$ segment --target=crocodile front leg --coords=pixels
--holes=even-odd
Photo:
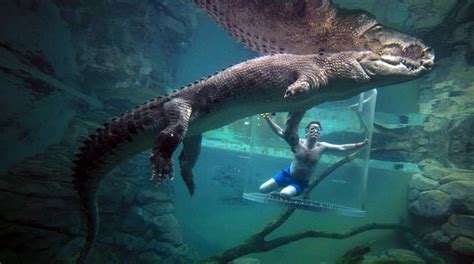
[[[199,136],[195,136],[188,138],[183,139],[183,149],[179,157],[181,174],[182,178],[186,185],[191,196],[194,194],[195,186],[192,170],[197,161],[198,157],[200,153],[202,139],[202,135],[197,135]]]
[[[310,84],[307,80],[299,79],[293,83],[289,86],[285,92],[285,98],[295,95],[304,93],[310,90]]]
[[[164,119],[167,125],[167,127],[161,131],[155,141],[150,158],[152,170],[152,175],[151,180],[156,180],[158,183],[162,183],[167,177],[171,179],[174,177],[173,168],[172,155],[185,136],[192,111],[191,105],[185,100],[177,99],[173,99],[167,102],[163,105]]]
[[[285,92],[284,98],[292,97],[297,95],[304,94],[308,92],[312,89],[316,89],[327,84],[328,80],[326,75],[324,69],[312,65],[308,67],[304,67],[298,71],[298,77],[295,82],[288,86]]]

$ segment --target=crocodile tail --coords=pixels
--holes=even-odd
[[[97,236],[99,228],[99,218],[97,200],[97,191],[100,181],[115,164],[119,162],[121,157],[127,156],[117,150],[120,146],[124,145],[132,140],[132,135],[129,131],[130,128],[137,132],[135,127],[127,126],[127,121],[130,114],[126,114],[125,116],[114,121],[110,124],[105,124],[103,128],[99,128],[95,134],[91,134],[79,151],[74,162],[73,175],[73,185],[80,199],[81,209],[85,219],[86,232],[85,243],[80,253],[77,263],[84,263],[93,246]]]
[[[82,213],[85,217],[86,231],[85,242],[78,259],[76,263],[84,263],[87,257],[94,245],[99,229],[99,219],[96,193],[101,179],[118,163],[130,156],[146,149],[146,144],[144,149],[125,146],[145,130],[151,129],[159,130],[162,125],[161,123],[162,105],[168,99],[165,97],[160,97],[137,107],[132,111],[124,114],[99,128],[83,142],[83,146],[79,148],[79,152],[76,156],[72,170],[73,183],[74,187],[78,194],[80,200]],[[135,145],[140,145],[138,141]]]
[[[89,197],[84,191],[83,193],[83,197],[81,197],[82,203],[82,209],[86,214],[86,224],[87,228],[86,231],[85,242],[82,249],[81,248],[80,254],[77,260],[77,264],[81,264],[85,263],[86,259],[94,245],[96,238],[98,234],[98,227],[99,219],[97,202],[96,195],[96,191],[89,193]]]
[[[74,185],[80,199],[81,211],[84,215],[86,228],[85,242],[81,250],[77,263],[82,264],[86,262],[86,259],[94,245],[99,229],[99,217],[97,203],[97,196],[98,176],[96,176],[87,170],[76,167],[73,175],[74,179]]]
[[[87,257],[93,247],[95,241],[98,233],[98,228],[99,218],[96,194],[98,185],[100,180],[100,175],[94,168],[98,169],[104,154],[100,152],[94,153],[97,149],[98,140],[91,139],[85,142],[86,146],[90,144],[87,149],[81,149],[81,152],[77,155],[78,159],[74,162],[76,165],[73,169],[73,183],[80,200],[81,210],[85,218],[86,232],[84,245],[77,260],[78,264],[85,263]],[[104,137],[100,134],[95,136],[98,137]]]

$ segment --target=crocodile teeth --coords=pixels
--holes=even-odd
[[[403,60],[402,62],[401,60],[401,64],[407,68],[408,70],[412,71],[416,71],[420,68],[418,64],[417,66],[416,64],[412,62],[407,60]]]
[[[381,59],[385,61],[385,62],[390,64],[395,65],[399,64],[401,62],[401,58],[393,55],[383,54],[385,55],[381,55]]]

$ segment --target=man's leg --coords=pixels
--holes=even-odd
[[[287,168],[275,174],[274,177],[268,180],[259,187],[259,191],[262,193],[268,193],[280,187],[285,186],[288,184],[286,178],[288,174],[290,173],[285,170],[290,170]]]
[[[290,198],[296,196],[298,193],[298,191],[293,184],[284,188],[280,191],[280,195],[285,198]]]
[[[259,187],[259,191],[262,193],[267,193],[272,191],[278,188],[279,186],[277,182],[276,182],[274,178],[272,178],[268,180]]]

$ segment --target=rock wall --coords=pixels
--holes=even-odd
[[[389,1],[381,5],[379,1],[375,0],[360,1],[354,0],[335,0],[332,2],[339,4],[343,7],[353,9],[362,9],[376,15],[378,20],[383,24],[390,27],[397,28],[403,31],[410,32],[417,35],[429,32],[436,28],[442,27],[446,20],[457,19],[462,20],[464,17],[469,15],[469,11],[470,1],[442,0],[416,0],[394,1]]]
[[[0,10],[0,85],[2,93],[0,100],[0,149],[2,156],[0,167],[0,262],[5,263],[73,263],[83,239],[84,225],[75,192],[72,187],[69,168],[79,140],[111,117],[136,105],[166,92],[174,79],[175,57],[189,46],[189,39],[196,26],[196,8],[188,1],[81,1],[3,1]],[[183,243],[177,221],[173,214],[174,207],[170,193],[166,188],[157,188],[148,181],[148,159],[141,156],[127,162],[105,178],[98,197],[101,207],[101,232],[90,260],[95,263],[192,263],[197,257],[194,251]]]
[[[92,110],[97,115],[115,115],[167,91],[173,79],[174,69],[174,60],[178,54],[189,46],[189,38],[196,25],[196,9],[190,2],[184,1],[154,1],[150,2],[130,1],[46,1],[4,1],[0,13],[1,30],[0,35],[0,79],[2,87],[0,126],[2,130],[0,137],[1,152],[9,154],[0,165],[0,172],[24,158],[45,150],[47,146],[60,141],[67,123],[76,115],[89,114]],[[93,121],[104,121],[103,116],[96,116]]]
[[[423,85],[420,94],[420,113],[426,115],[424,123],[418,128],[416,133],[411,133],[412,138],[423,138],[428,139],[421,149],[414,149],[409,156],[414,156],[418,153],[420,159],[416,160],[421,168],[422,173],[414,175],[410,183],[409,198],[409,210],[414,216],[414,226],[417,230],[418,234],[424,241],[428,245],[449,257],[456,259],[459,263],[470,262],[474,261],[474,128],[474,63],[472,56],[474,41],[474,23],[470,20],[455,27],[449,35],[445,50],[450,52],[450,57],[439,60],[437,69]]]
[[[410,183],[409,200],[409,209],[414,215],[418,216],[414,222],[419,234],[427,245],[442,252],[450,252],[454,255],[460,258],[472,258],[474,255],[474,171],[470,170],[459,170],[444,167],[434,160],[425,160],[419,164],[423,168],[423,173],[414,175]]]
[[[414,89],[419,89],[418,101],[419,111],[413,114],[407,113],[399,116],[399,122],[395,124],[376,123],[373,137],[371,158],[382,160],[418,163],[421,173],[413,175],[410,184],[408,209],[413,217],[413,226],[418,236],[426,244],[452,262],[471,263],[474,259],[474,214],[473,210],[474,192],[474,34],[473,1],[408,1],[387,3],[390,7],[380,5],[375,1],[364,1],[362,8],[376,14],[381,21],[404,21],[396,28],[404,28],[408,31],[423,35],[423,39],[427,40],[435,49],[437,56],[435,71],[415,82],[410,84]],[[358,1],[342,1],[335,1],[346,7],[362,6]],[[431,10],[428,12],[419,12],[420,9]]]

